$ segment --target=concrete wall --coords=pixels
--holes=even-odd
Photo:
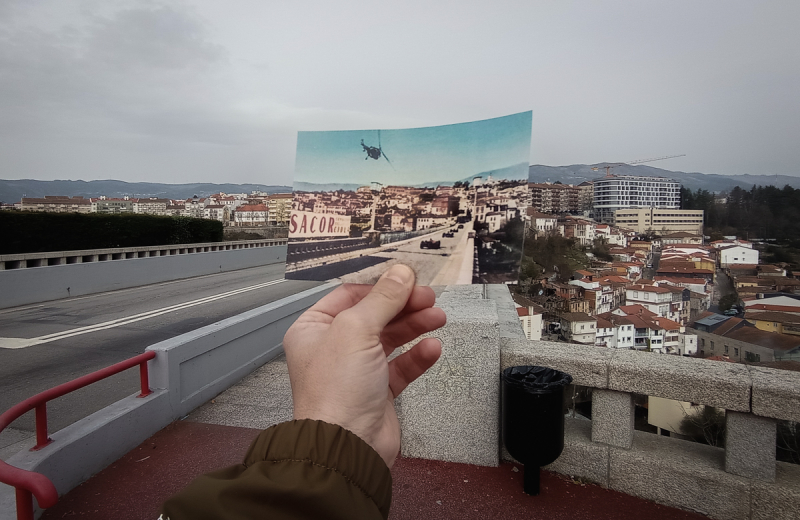
[[[65,493],[122,456],[171,422],[184,416],[282,352],[282,339],[287,329],[301,313],[339,284],[329,283],[291,296],[189,333],[156,344],[146,349],[157,351],[157,357],[149,363],[151,388],[155,392],[146,398],[137,398],[135,394],[103,409],[50,436],[55,441],[38,452],[23,451],[10,458],[6,463],[19,468],[44,474],[53,482],[59,494]],[[16,518],[13,488],[0,484],[0,520],[12,520]]]
[[[145,285],[284,262],[286,257],[286,246],[277,246],[196,253],[179,255],[115,260],[0,271],[0,308],[4,308]]]

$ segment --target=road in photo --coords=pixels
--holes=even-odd
[[[446,285],[470,283],[473,275],[474,253],[474,239],[469,237],[472,233],[472,222],[437,229],[428,234],[395,243],[388,244],[359,253],[348,255],[352,258],[343,258],[347,255],[325,257],[319,258],[319,265],[296,273],[298,277],[306,275],[311,279],[338,278],[347,283],[374,283],[385,270],[397,263],[402,263],[412,268],[417,273],[417,283],[421,285]],[[438,250],[423,246],[423,242],[439,242]],[[452,233],[453,237],[443,236]]]

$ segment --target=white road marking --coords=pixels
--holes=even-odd
[[[150,311],[126,317],[97,324],[77,328],[29,339],[25,338],[0,338],[0,348],[13,349],[19,349],[80,335],[121,326],[200,305],[284,282],[286,279],[279,279],[240,289],[230,291]]]

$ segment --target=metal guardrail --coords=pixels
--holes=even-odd
[[[180,244],[83,250],[29,253],[19,254],[0,255],[0,270],[6,270],[94,262],[199,253],[287,245],[287,239],[261,239],[257,240],[250,240],[204,243]]]
[[[152,393],[149,386],[147,362],[157,356],[152,350],[47,390],[27,399],[0,415],[0,432],[19,417],[31,410],[35,410],[37,443],[30,451],[40,450],[52,442],[48,435],[46,406],[47,402],[138,365],[140,370],[141,393],[136,397],[146,397]],[[34,520],[34,514],[32,497],[35,496],[40,507],[47,508],[54,506],[59,498],[56,489],[51,480],[42,474],[17,468],[0,461],[0,482],[16,488],[17,520]]]

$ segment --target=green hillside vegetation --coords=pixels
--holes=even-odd
[[[558,271],[558,277],[560,281],[568,281],[575,270],[585,269],[589,264],[589,260],[583,248],[573,239],[551,233],[537,236],[531,234],[525,237],[523,256],[520,272],[520,287],[532,287],[532,280],[537,278],[545,272]]]
[[[681,190],[681,203],[683,209],[702,209],[705,213],[705,233],[713,240],[718,240],[725,236],[735,235],[748,240],[759,239],[770,239],[770,243],[762,252],[762,259],[766,262],[776,263],[785,262],[797,267],[800,254],[800,190],[787,185],[783,189],[772,186],[760,186],[747,190],[737,187],[732,189],[725,198],[724,203],[712,193],[702,189],[694,191],[685,188]]]
[[[40,252],[165,245],[192,243],[217,242],[223,240],[223,227],[221,222],[212,220],[195,218],[128,214],[111,215],[107,214],[50,213],[3,211],[0,215],[0,254],[14,254]]]

